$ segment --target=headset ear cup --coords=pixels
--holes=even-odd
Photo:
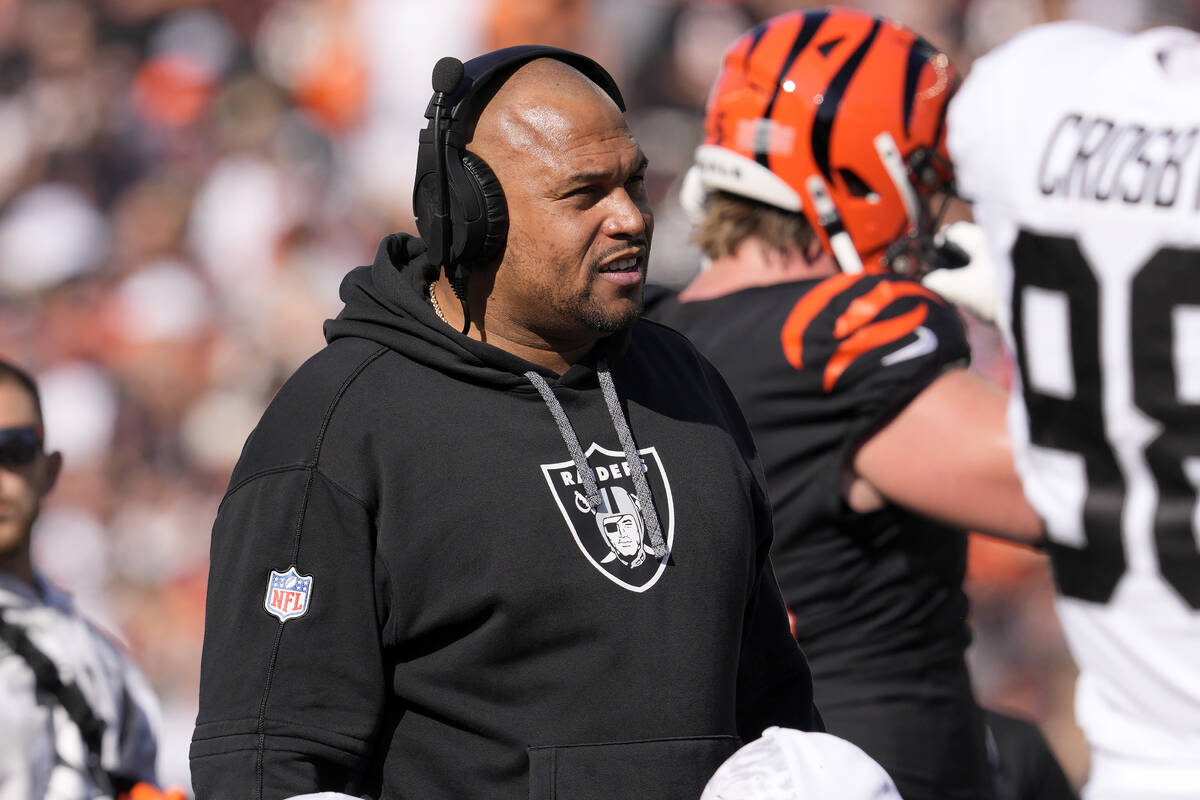
[[[440,207],[440,180],[436,157],[436,150],[429,131],[422,131],[419,142],[412,204],[418,232],[427,245],[432,245],[435,235],[433,228],[433,217]]]
[[[507,203],[501,186],[493,171],[480,156],[465,150],[462,155],[462,165],[474,188],[482,210],[482,231],[472,236],[463,258],[473,263],[488,264],[501,255],[507,237],[508,225]]]

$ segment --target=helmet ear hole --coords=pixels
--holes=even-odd
[[[849,194],[854,197],[867,198],[877,195],[866,182],[857,173],[850,169],[841,167],[838,171],[839,175]]]

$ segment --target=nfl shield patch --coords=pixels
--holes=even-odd
[[[645,514],[650,512],[650,502],[638,496],[632,476],[634,470],[642,469],[653,493],[666,546],[669,552],[674,543],[674,504],[670,483],[656,449],[652,446],[638,450],[641,464],[629,465],[623,452],[606,449],[593,442],[584,454],[600,490],[600,508],[592,509],[588,504],[585,487],[573,461],[539,465],[570,533],[583,556],[601,575],[626,590],[642,593],[654,586],[666,568],[668,560],[655,557],[645,523]]]
[[[264,605],[267,612],[282,621],[302,616],[307,612],[311,600],[313,579],[311,575],[299,575],[294,566],[285,572],[270,571]]]

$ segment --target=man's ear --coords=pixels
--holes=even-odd
[[[52,490],[56,483],[62,468],[63,460],[61,452],[54,451],[46,455],[45,462],[45,470],[43,476],[43,484],[41,491],[43,495],[48,493]]]
[[[813,235],[804,250],[803,257],[807,264],[812,265],[823,254],[824,250],[823,246],[817,236]]]

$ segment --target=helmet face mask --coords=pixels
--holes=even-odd
[[[697,152],[697,165],[705,190],[721,189],[805,214],[823,244],[845,271],[881,271],[893,268],[896,252],[889,259],[889,247],[897,242],[919,243],[931,236],[930,210],[937,195],[952,192],[953,176],[945,146],[944,111],[959,80],[946,56],[906,27],[852,9],[783,13],[742,36],[726,52],[723,69],[708,99],[705,142]],[[773,187],[763,173],[776,179]]]
[[[884,268],[910,277],[919,277],[933,268],[944,266],[964,266],[934,243],[951,199],[956,196],[952,166],[947,157],[930,148],[918,148],[908,159],[903,171],[915,189],[915,222],[906,233],[889,244],[879,262]]]

